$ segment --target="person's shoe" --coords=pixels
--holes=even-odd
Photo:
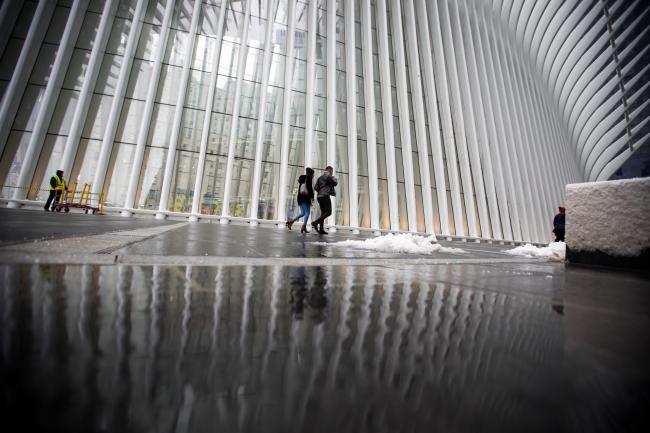
[[[49,212],[49,210],[46,206],[44,209],[45,212]]]
[[[307,229],[306,228],[307,225],[305,224],[303,224],[301,228],[301,233],[308,233]]]
[[[292,229],[293,221],[291,220],[287,220],[286,223],[287,228],[290,230]]]
[[[324,235],[328,235],[328,232],[322,229],[318,231],[319,234]]]
[[[318,227],[318,223],[316,222],[312,222],[311,224],[313,228],[313,230],[315,233],[319,231]]]

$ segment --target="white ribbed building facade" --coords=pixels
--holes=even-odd
[[[0,175],[3,202],[15,206],[45,199],[45,193],[13,188],[17,186],[47,186],[51,174],[62,168],[69,183],[91,183],[93,192],[105,192],[106,206],[128,215],[136,213],[276,223],[296,213],[296,180],[307,165],[318,170],[332,164],[340,181],[330,226],[377,231],[404,231],[482,239],[549,242],[553,213],[563,203],[565,183],[609,179],[650,138],[649,5],[645,1],[461,0],[48,0],[34,1],[4,0],[0,7]]]

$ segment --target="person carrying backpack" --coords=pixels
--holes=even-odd
[[[302,217],[305,217],[301,229],[301,233],[307,233],[307,223],[310,216],[310,210],[311,204],[314,198],[314,192],[312,184],[315,171],[307,166],[306,170],[306,174],[299,176],[298,181],[299,186],[297,196],[297,202],[300,207],[301,211],[299,215],[292,219],[287,219],[286,224],[287,228],[291,230],[293,224]]]

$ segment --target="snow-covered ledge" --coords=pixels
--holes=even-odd
[[[572,184],[566,186],[566,230],[567,260],[572,263],[578,263],[640,269],[647,269],[650,264],[650,178],[631,179],[588,183]]]

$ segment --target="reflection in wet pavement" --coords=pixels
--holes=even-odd
[[[344,267],[187,267],[67,266],[0,266],[1,285],[3,413],[23,424],[22,430],[50,431],[273,432],[512,431],[620,431],[643,424],[635,404],[648,401],[648,375],[631,356],[621,361],[614,352],[606,355],[624,372],[603,367],[567,326],[572,311],[578,311],[582,326],[596,324],[599,314],[562,305],[563,286],[541,296],[475,288],[480,278],[479,267],[465,267],[464,276],[444,267],[434,275],[407,269]],[[647,314],[636,318],[645,333]]]

